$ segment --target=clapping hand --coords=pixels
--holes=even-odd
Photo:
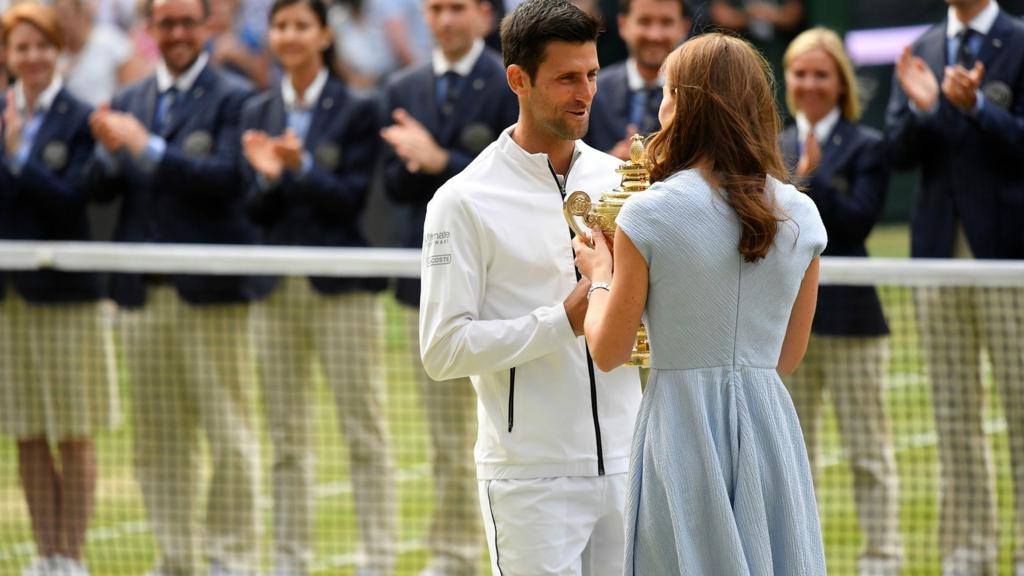
[[[279,179],[284,168],[284,164],[275,149],[275,140],[262,131],[249,130],[244,133],[242,137],[243,154],[254,170],[269,180],[274,181]]]
[[[625,137],[616,144],[613,149],[609,151],[609,154],[624,161],[629,161],[631,158],[630,152],[633,136],[638,133],[638,127],[631,123],[627,125]]]
[[[273,145],[275,153],[286,168],[293,171],[297,170],[301,167],[302,161],[303,144],[294,131],[288,128],[283,135],[273,140]]]
[[[946,67],[941,87],[942,92],[951,103],[962,110],[973,110],[977,104],[977,93],[985,72],[983,63],[978,60],[970,71],[959,65]]]
[[[8,89],[6,96],[6,107],[3,116],[3,134],[6,153],[12,155],[16,153],[20,147],[22,130],[24,125],[24,121],[16,109],[15,97],[13,89]]]
[[[799,177],[805,177],[812,173],[820,163],[821,155],[821,148],[816,138],[812,127],[808,134],[804,149],[796,167],[796,175]]]
[[[896,63],[896,77],[909,100],[922,112],[929,112],[937,105],[939,94],[939,85],[933,73],[923,59],[912,54],[910,47],[905,47],[902,54]]]
[[[444,171],[449,159],[447,151],[439,145],[427,129],[404,109],[398,108],[393,113],[394,124],[384,128],[380,132],[382,139],[392,147],[396,154],[405,164],[407,170],[411,173],[418,173],[422,172],[431,175],[437,175]]]
[[[136,118],[130,114],[114,111],[104,104],[91,115],[89,122],[93,135],[108,152],[115,153],[125,148],[133,155],[138,156],[142,154],[150,137],[148,129]]]

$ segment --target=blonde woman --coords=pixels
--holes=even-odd
[[[899,488],[890,428],[884,404],[883,387],[889,356],[888,328],[874,287],[822,286],[807,354],[801,367],[787,380],[801,423],[811,463],[815,473],[823,414],[823,391],[829,390],[853,478],[853,489],[865,545],[859,560],[860,575],[898,575],[903,560],[898,516]],[[881,134],[858,123],[860,108],[855,77],[838,34],[821,27],[801,33],[789,46],[784,58],[787,103],[796,122],[781,133],[781,147],[788,166],[818,207],[830,240],[825,256],[866,257],[865,240],[880,216],[890,176]]]

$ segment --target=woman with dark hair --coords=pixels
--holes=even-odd
[[[89,574],[82,561],[86,530],[93,511],[97,473],[92,434],[115,425],[119,415],[109,316],[102,302],[103,292],[98,275],[37,271],[0,275],[0,431],[17,439],[19,472],[31,521],[38,556],[22,573],[27,576]],[[3,140],[0,144],[0,238],[22,240],[90,240],[90,230],[86,214],[87,194],[80,184],[84,167],[92,156],[94,145],[88,123],[91,108],[66,92],[55,67],[64,44],[53,8],[26,2],[11,8],[2,16],[2,36],[11,70],[19,80],[0,103],[3,112]]]
[[[618,217],[613,259],[604,236],[595,227],[592,247],[579,238],[574,242],[579,270],[593,282],[584,328],[595,363],[605,371],[628,361],[640,318],[646,313],[652,369],[636,425],[630,467],[630,495],[627,501],[626,574],[758,574],[825,575],[823,546],[809,465],[796,413],[780,374],[792,373],[806,349],[817,294],[818,258],[826,243],[825,231],[813,201],[790,185],[776,141],[779,125],[767,63],[747,42],[720,34],[707,34],[685,43],[667,58],[664,98],[659,115],[663,127],[647,147],[652,188],[629,199]]]
[[[312,537],[314,472],[314,364],[318,362],[334,395],[338,421],[348,443],[353,494],[366,560],[365,573],[388,575],[393,571],[397,533],[397,501],[394,490],[394,467],[382,403],[385,380],[381,371],[379,329],[383,324],[377,293],[386,287],[385,279],[290,277],[272,280],[266,297],[257,308],[255,322],[268,424],[273,445],[274,553],[275,575],[306,575],[313,551]],[[277,245],[360,247],[368,245],[359,227],[379,143],[376,107],[373,102],[354,95],[330,73],[331,37],[322,0],[276,0],[270,9],[269,48],[285,73],[280,85],[251,100],[242,113],[243,149],[253,186],[251,214],[262,227],[267,243]]]

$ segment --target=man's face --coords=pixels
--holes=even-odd
[[[562,140],[578,140],[588,132],[590,108],[596,89],[596,81],[599,64],[595,42],[575,43],[553,41],[548,44],[533,81],[526,80],[525,105],[537,129]]]
[[[480,0],[424,0],[423,7],[425,18],[439,48],[447,55],[461,56],[469,50],[476,39],[481,36],[490,18],[490,5]]]
[[[620,35],[628,46],[631,55],[642,68],[659,69],[667,56],[673,49],[685,40],[690,23],[682,14],[681,0],[633,0],[629,13],[618,16]]]
[[[152,7],[152,13],[146,28],[156,42],[162,57],[172,74],[182,74],[194,62],[201,52],[206,38],[206,33],[203,25],[206,17],[200,0],[154,0]]]

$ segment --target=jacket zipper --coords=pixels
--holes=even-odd
[[[590,389],[590,396],[592,416],[594,425],[598,468],[598,476],[605,476],[605,469],[598,408],[598,402],[595,372],[592,358],[589,352],[589,346],[585,343]],[[549,169],[558,189],[563,203],[566,196],[566,184],[560,181],[556,172],[552,165],[548,162]],[[565,182],[567,182],[569,173],[575,160],[575,155],[565,175]],[[577,283],[582,277],[579,270],[574,268]],[[569,228],[570,239],[574,239],[574,232]],[[573,254],[575,259],[575,252],[573,248]]]
[[[510,370],[510,374],[509,378],[510,386],[508,404],[508,417],[507,421],[508,425],[508,432],[511,433],[513,429],[514,421],[514,403],[515,381],[516,368],[512,367]]]

